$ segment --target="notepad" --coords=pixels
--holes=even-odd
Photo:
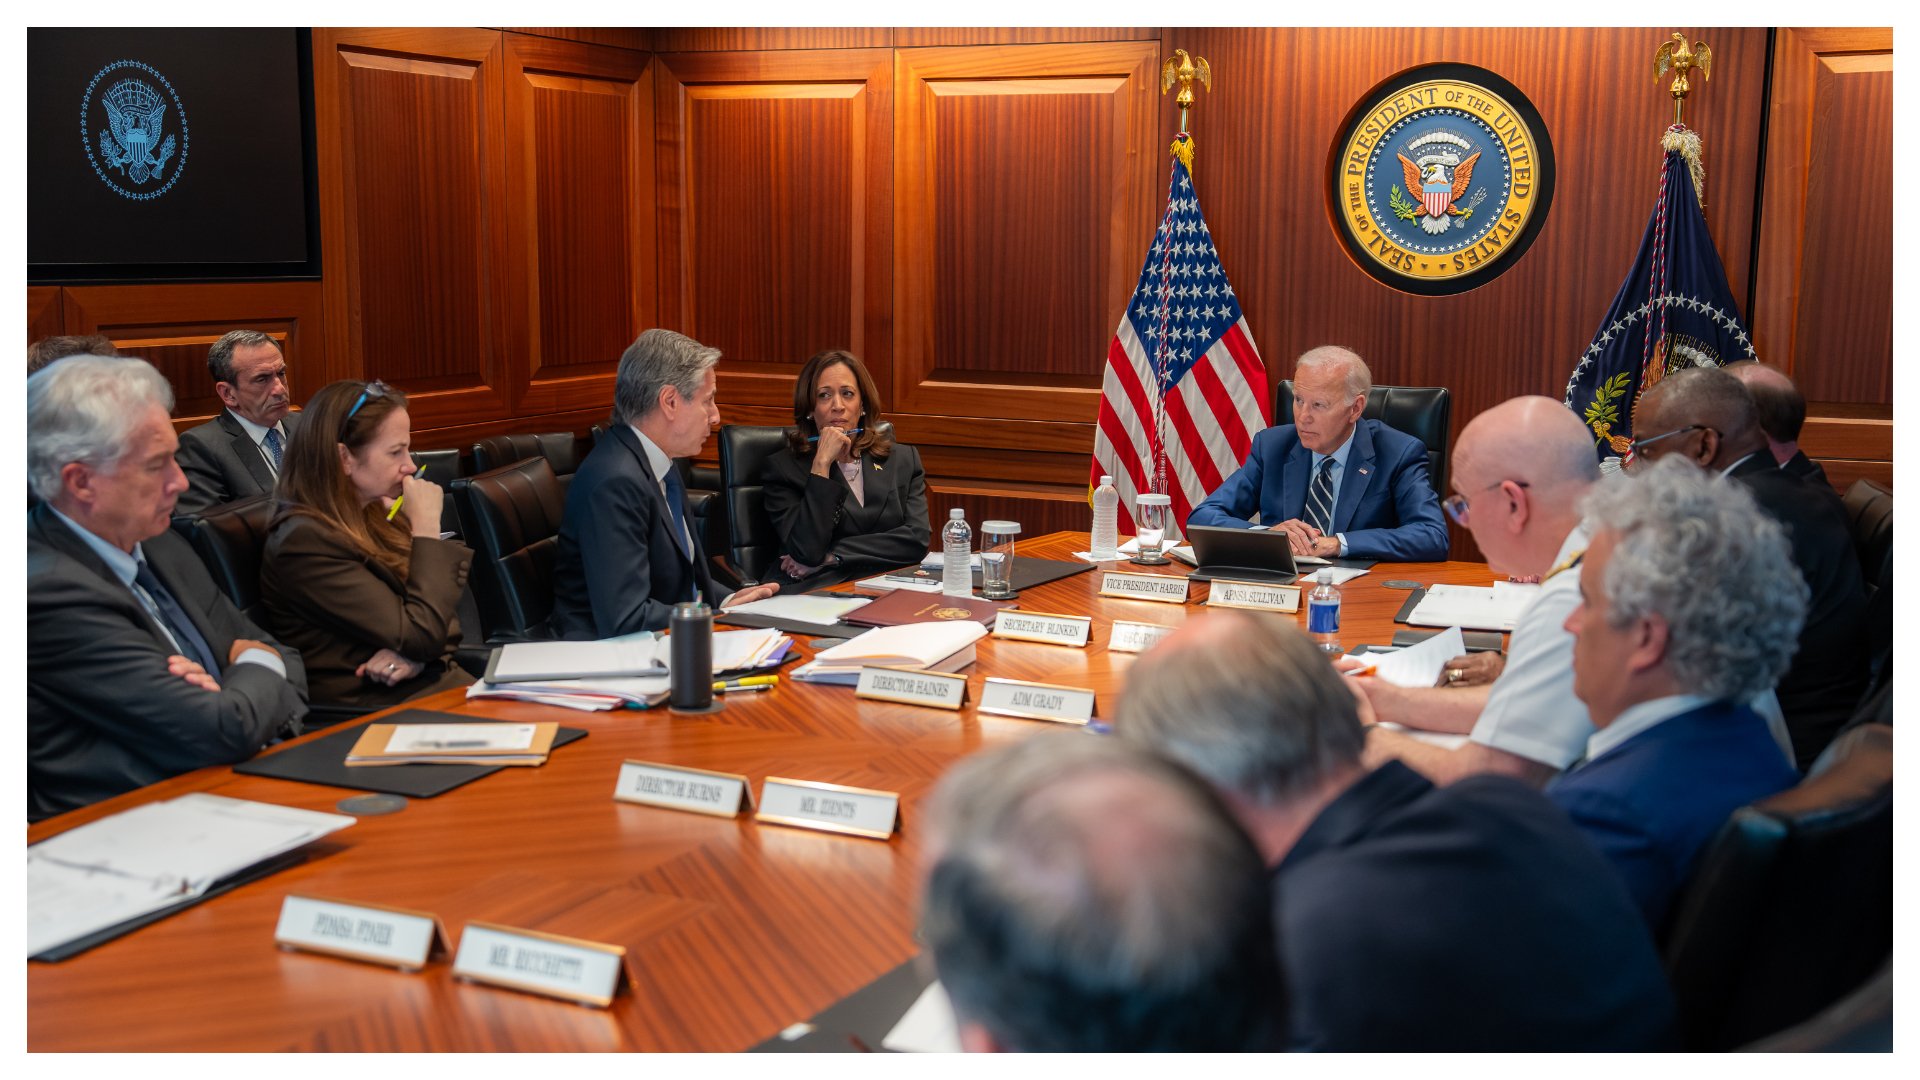
[[[636,639],[631,636],[600,641],[564,641],[512,643],[498,647],[492,653],[484,677],[494,683],[637,676],[665,674],[664,643],[657,639]]]
[[[971,619],[942,623],[913,623],[874,629],[819,653],[814,661],[795,670],[794,678],[808,681],[855,685],[862,667],[905,667],[950,672],[971,664],[975,657],[975,642],[986,635],[986,628]]]
[[[797,595],[779,595],[727,609],[730,613],[759,615],[815,625],[830,626],[838,623],[845,614],[868,603],[870,598],[827,594],[801,594]]]
[[[550,722],[527,724],[505,723],[452,724],[369,724],[344,761],[347,766],[380,766],[410,764],[537,765],[546,761],[559,725]]]

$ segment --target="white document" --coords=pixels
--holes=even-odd
[[[1327,570],[1331,575],[1331,583],[1335,585],[1343,585],[1369,572],[1367,568],[1327,566]],[[1305,570],[1300,573],[1298,583],[1304,588],[1309,588],[1318,583],[1319,570]],[[1296,566],[1305,564],[1310,557],[1295,557]]]
[[[1374,665],[1374,677],[1395,685],[1407,687],[1432,687],[1436,684],[1447,661],[1466,653],[1463,636],[1459,627],[1450,627],[1417,644],[1384,654],[1368,654],[1363,658]]]
[[[936,548],[923,558],[921,566],[933,570],[940,570],[944,565],[944,554]],[[977,570],[981,568],[981,561],[979,552],[973,552],[970,556],[970,569]]]
[[[882,1040],[882,1046],[886,1049],[902,1053],[958,1053],[962,1051],[957,1025],[948,996],[940,983],[936,980],[927,987]]]
[[[857,587],[876,591],[904,590],[933,593],[942,591],[942,584],[938,579],[920,580],[907,580],[889,577],[884,574],[857,581]]]
[[[219,880],[355,823],[355,818],[197,793],[124,811],[63,833],[28,849],[28,956],[205,892]]]
[[[842,616],[870,602],[870,598],[825,594],[800,594],[796,595],[779,595],[727,609],[727,614],[752,614],[822,626],[830,626],[838,624]]]
[[[795,670],[794,678],[806,681],[856,683],[860,668],[867,666],[922,668],[949,672],[972,662],[975,642],[987,634],[985,627],[971,619],[942,623],[914,623],[876,628],[818,653],[814,661]]]
[[[788,636],[778,629],[764,628],[716,632],[712,634],[712,668],[714,673],[760,666]]]
[[[469,686],[467,696],[469,700],[493,698],[530,701],[558,705],[582,711],[603,711],[627,704],[652,705],[664,698],[670,691],[670,676],[660,676],[493,684],[481,680]]]
[[[1470,736],[1466,734],[1436,732],[1407,727],[1396,723],[1383,721],[1378,726],[1387,730],[1398,731],[1415,740],[1447,750],[1457,749],[1469,741]]]
[[[486,674],[488,681],[498,683],[543,680],[633,676],[665,673],[664,644],[658,640],[639,640],[629,636],[599,641],[565,641],[512,643],[499,647],[489,665]]]
[[[463,750],[507,751],[531,749],[536,732],[535,724],[398,724],[385,749],[386,754],[406,754],[424,751]]]
[[[1501,582],[1490,588],[1441,584],[1430,587],[1408,618],[1408,623],[1425,626],[1456,626],[1468,629],[1511,630],[1523,612],[1538,597],[1539,585]]]

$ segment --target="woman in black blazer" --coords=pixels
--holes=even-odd
[[[844,350],[828,350],[811,357],[797,377],[794,399],[795,428],[788,432],[788,449],[769,458],[763,472],[765,504],[781,542],[780,568],[767,580],[780,583],[783,592],[807,591],[919,562],[929,550],[930,535],[924,477],[917,450],[893,441],[891,425],[882,424],[882,407],[875,382],[857,357]]]

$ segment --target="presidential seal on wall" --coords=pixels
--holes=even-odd
[[[157,69],[136,60],[119,60],[103,67],[88,85],[81,101],[81,145],[97,177],[117,194],[134,201],[152,200],[172,188],[184,169],[187,155],[187,126],[184,106],[172,85]],[[169,113],[179,132],[178,138],[169,130]]]
[[[1396,289],[1426,295],[1456,294],[1486,283],[1513,264],[1536,235],[1547,214],[1553,187],[1553,153],[1545,126],[1529,101],[1507,81],[1483,69],[1457,63],[1412,68],[1375,87],[1346,118],[1332,152],[1329,210],[1339,234],[1357,263],[1380,281]]]

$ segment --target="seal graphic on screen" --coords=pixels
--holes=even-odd
[[[102,68],[89,83],[81,104],[82,144],[95,174],[115,193],[135,201],[154,199],[171,188],[186,168],[188,133],[185,108],[174,88],[155,68],[137,61],[120,59]]]

